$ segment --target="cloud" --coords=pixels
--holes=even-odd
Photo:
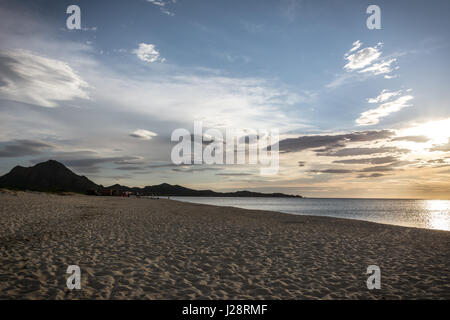
[[[323,173],[340,174],[350,173],[354,172],[354,170],[342,169],[326,169],[322,170],[311,170],[308,172],[317,173]]]
[[[85,27],[80,29],[83,31],[93,31],[93,32],[97,31],[98,28],[95,26],[93,27]]]
[[[383,130],[379,131],[369,131],[355,132],[347,134],[329,135],[315,135],[303,136],[296,138],[289,138],[279,141],[279,148],[280,152],[296,152],[308,149],[317,148],[324,148],[317,151],[322,152],[345,146],[349,142],[357,142],[372,141],[389,138],[393,136],[395,132],[388,130]]]
[[[442,158],[444,159],[438,159],[428,160],[427,163],[438,164],[447,164],[447,163],[446,159],[448,158]]]
[[[360,48],[362,44],[362,42],[358,40],[353,43],[353,47],[351,48],[349,52],[352,52]]]
[[[122,166],[120,167],[116,167],[115,170],[133,171],[136,171],[142,170],[146,169],[141,167],[135,166]]]
[[[394,168],[390,166],[373,166],[375,167],[370,167],[359,170],[362,172],[381,172],[390,171],[394,170]]]
[[[397,60],[393,58],[387,60],[382,58],[382,53],[380,50],[383,44],[379,43],[375,46],[360,49],[362,45],[361,41],[358,40],[353,43],[353,47],[344,55],[344,59],[348,62],[342,68],[348,72],[337,75],[333,81],[326,85],[327,88],[336,88],[352,80],[356,80],[360,81],[366,79],[370,76],[375,76],[384,74],[384,77],[388,79],[396,77],[397,76],[390,75],[394,69],[393,65]]]
[[[60,60],[52,59],[37,55],[25,50],[11,50],[7,51],[0,51],[0,98],[11,100],[47,107],[54,107],[58,106],[58,101],[68,101],[76,98],[89,99],[88,95],[85,90],[89,86],[68,64]]]
[[[374,173],[370,174],[360,174],[356,177],[359,178],[375,178],[385,176],[385,174],[379,173]]]
[[[135,55],[142,61],[150,63],[159,62],[163,62],[167,61],[165,59],[160,57],[160,54],[156,49],[155,45],[153,44],[140,43],[138,48],[132,51]]]
[[[373,98],[369,98],[368,101],[370,103],[379,103],[384,102],[392,98],[393,97],[400,95],[402,93],[401,89],[400,91],[391,92],[386,89],[385,89],[381,91],[381,92],[377,97]]]
[[[339,160],[333,161],[333,163],[352,164],[380,164],[391,163],[397,161],[397,157],[391,156],[386,156],[384,157],[367,158],[355,159],[351,159]]]
[[[50,158],[60,162],[69,167],[76,168],[84,172],[97,172],[100,170],[99,165],[109,163],[121,163],[131,161],[141,160],[141,157],[133,156],[112,156],[106,157],[98,156],[98,153],[93,151],[87,150],[80,150],[82,151],[60,152],[49,154],[44,158],[33,159],[31,163],[39,163],[47,160]]]
[[[386,165],[369,167],[359,170],[359,172],[381,172],[392,171],[396,168],[410,163],[412,162],[406,161],[399,161]]]
[[[120,161],[121,160],[131,159],[134,157],[106,157],[92,158],[72,159],[68,159],[63,157],[62,160],[66,165],[74,167],[89,167],[94,166],[98,164],[112,162]]]
[[[47,150],[55,148],[53,146],[47,143],[35,140],[14,140],[13,144],[9,144],[4,147],[0,151],[0,157],[19,157],[39,154]]]
[[[370,73],[374,75],[386,74],[385,78],[393,78],[387,75],[393,71],[392,65],[397,59],[393,58],[388,60],[380,59],[382,53],[379,49],[382,47],[382,43],[378,43],[375,47],[368,47],[358,50],[362,46],[362,42],[358,41],[354,42],[352,48],[349,52],[345,54],[345,58],[348,62],[343,68],[349,72],[358,70],[358,73]],[[357,50],[357,52],[351,53]]]
[[[252,174],[250,173],[216,173],[217,176],[252,176]]]
[[[347,71],[351,71],[360,69],[365,67],[369,65],[381,56],[382,52],[378,49],[382,46],[380,42],[377,46],[373,47],[368,47],[360,50],[352,54],[346,53],[345,58],[348,62],[344,67]],[[358,45],[361,46],[362,42]],[[350,50],[352,50],[356,47],[354,47]]]
[[[420,143],[424,143],[429,141],[430,139],[429,137],[421,135],[417,136],[402,136],[394,138],[390,141],[406,141]]]
[[[154,132],[142,129],[138,129],[131,133],[129,136],[145,140],[150,140],[152,137],[157,136],[157,133],[154,133]]]
[[[210,167],[194,165],[192,166],[187,167],[189,168],[184,168],[187,166],[182,166],[182,168],[175,168],[171,170],[175,172],[192,173],[209,171],[218,171],[223,170],[223,168],[215,167]]]
[[[176,167],[181,166],[173,163],[162,163],[160,164],[152,164],[147,167],[148,168],[163,168],[172,167]]]
[[[408,95],[404,96],[400,97],[393,101],[384,103],[374,109],[371,109],[362,113],[360,117],[357,119],[355,121],[358,126],[363,126],[374,125],[379,123],[380,119],[389,115],[392,113],[397,112],[406,107],[413,106],[407,102],[411,100],[415,97]]]
[[[391,67],[392,63],[393,63],[397,60],[395,59],[390,59],[390,60],[379,62],[381,63],[375,63],[368,67],[362,70],[358,71],[360,73],[364,73],[369,72],[375,75],[386,74],[391,73],[393,69]],[[393,76],[385,75],[385,78],[389,79],[395,77]]]
[[[134,165],[143,164],[144,162],[144,158],[143,157],[139,157],[135,156],[130,159],[122,159],[114,161],[115,164],[122,165]]]
[[[165,121],[183,128],[190,128],[194,121],[203,121],[203,128],[243,128],[266,129],[279,128],[286,131],[302,127],[304,120],[300,119],[300,115],[294,116],[287,114],[292,106],[298,106],[313,99],[306,94],[305,98],[279,83],[258,78],[245,78],[222,76],[208,72],[198,74],[188,70],[176,69],[184,75],[151,74],[140,77],[122,79],[115,75],[111,75],[112,80],[98,85],[98,101],[103,100],[109,102],[109,109],[123,110],[125,106],[129,113],[135,113],[153,120]],[[123,90],[125,86],[127,90],[125,95]]]
[[[176,3],[176,0],[167,1],[157,0],[145,0],[148,2],[154,5],[159,7],[161,12],[170,16],[174,16],[174,13],[173,13],[166,8],[166,5],[170,3]]]
[[[450,138],[449,138],[447,143],[443,144],[435,145],[431,148],[428,150],[432,151],[436,151],[449,152],[450,150]]]
[[[320,152],[322,150],[316,150],[320,153],[316,154],[320,156],[344,157],[350,156],[369,155],[387,153],[408,153],[411,151],[407,149],[402,149],[395,147],[378,147],[374,148],[358,147],[353,148],[346,148],[335,151]]]
[[[316,173],[339,174],[359,173],[363,173],[357,176],[359,178],[378,177],[382,176],[381,172],[389,172],[394,170],[399,167],[411,163],[408,161],[397,161],[387,165],[381,165],[369,167],[361,169],[352,169],[336,168],[313,170],[307,172]],[[373,173],[368,175],[364,173],[370,173],[373,172]]]

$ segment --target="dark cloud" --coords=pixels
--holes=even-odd
[[[0,150],[0,157],[20,157],[25,156],[36,155],[55,147],[50,144],[35,140],[16,140],[10,144],[8,144],[1,149]]]
[[[414,163],[410,161],[398,161],[387,165],[379,166],[375,166],[362,169],[360,172],[380,172],[391,171],[399,167],[409,164]]]
[[[74,168],[83,172],[88,173],[95,173],[100,170],[99,165],[107,163],[115,163],[123,161],[129,161],[142,159],[139,157],[132,156],[104,157],[98,157],[98,153],[91,151],[77,151],[75,152],[68,152],[52,154],[50,157],[55,160],[60,162],[69,167]],[[41,158],[32,160],[32,163],[39,163],[48,160],[48,156],[47,158]]]
[[[446,152],[450,151],[450,138],[449,138],[447,143],[438,145],[434,145],[433,147],[428,150],[432,151],[441,151]]]
[[[385,176],[385,174],[377,173],[374,173],[370,174],[360,174],[356,177],[359,178],[373,178]]]
[[[436,163],[441,164],[446,163],[445,160],[446,159],[432,159],[434,160],[429,160],[426,162],[431,163]]]
[[[317,150],[317,155],[322,156],[327,156],[342,157],[351,156],[368,155],[386,153],[407,153],[411,151],[407,149],[402,149],[395,147],[381,147],[373,148],[357,147],[355,148],[346,148],[335,151],[330,151],[322,152],[321,150]]]
[[[333,135],[315,135],[303,136],[296,138],[290,138],[279,141],[279,148],[280,152],[296,152],[308,149],[317,148],[321,148],[319,152],[325,152],[336,148],[345,147],[346,144],[350,142],[356,142],[373,141],[392,137],[395,133],[389,130],[383,130],[379,131],[371,131],[355,132],[347,134]]]
[[[137,157],[134,159],[129,160],[127,159],[123,159],[116,161],[114,161],[115,164],[120,165],[140,165],[144,164],[144,162],[139,160],[143,160]]]
[[[396,161],[398,162],[391,163],[387,165],[374,166],[361,169],[362,170],[357,170],[337,168],[326,169],[320,170],[311,170],[308,172],[319,173],[342,174],[351,173],[364,173],[373,172],[375,173],[392,171],[404,165],[412,163],[408,161]],[[357,177],[368,177],[372,176],[374,177],[377,175],[367,175],[361,174]]]
[[[358,159],[351,159],[339,160],[333,161],[334,163],[349,164],[380,164],[391,163],[397,161],[397,158],[393,156],[387,156],[385,157],[364,158]]]
[[[298,161],[298,166],[301,167],[305,166],[306,162],[302,161]]]
[[[100,164],[119,161],[124,160],[130,160],[138,158],[136,157],[125,156],[123,157],[103,157],[93,158],[73,159],[61,158],[61,162],[62,162],[67,165],[73,167],[92,167],[97,165]]]
[[[350,173],[354,172],[354,170],[342,169],[327,169],[323,170],[311,170],[308,172],[319,173],[326,173],[339,174]]]
[[[253,174],[247,173],[218,173],[215,175],[220,176],[250,176]]]
[[[360,172],[383,172],[390,171],[394,170],[394,168],[390,166],[373,166],[375,167],[370,167],[360,170]]]
[[[176,167],[181,166],[173,163],[164,163],[162,164],[152,164],[146,167],[149,168],[157,168],[172,167]]]
[[[401,137],[397,137],[392,139],[391,141],[407,141],[411,142],[424,143],[429,141],[430,140],[428,137],[424,136],[403,136]]]
[[[191,167],[186,169],[179,168],[175,168],[171,170],[175,172],[192,173],[209,171],[215,171],[222,170],[222,168],[212,167],[199,167],[197,168],[194,166]]]
[[[122,167],[118,167],[114,168],[117,170],[130,171],[139,170],[143,170],[145,169],[140,167],[134,166],[120,166]]]

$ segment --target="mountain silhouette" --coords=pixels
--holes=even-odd
[[[97,185],[86,177],[77,175],[62,164],[54,160],[49,160],[30,167],[16,166],[8,173],[0,178],[0,187],[16,189],[52,192],[59,192],[63,191],[83,193],[90,189],[98,189]]]
[[[172,185],[165,183],[141,188],[124,186],[117,184],[107,187],[96,184],[84,176],[77,175],[61,163],[54,160],[49,160],[30,167],[15,166],[11,171],[0,178],[0,188],[27,190],[50,192],[70,192],[85,193],[89,191],[115,190],[121,192],[129,192],[138,193],[142,195],[175,196],[191,196],[214,197],[302,197],[297,195],[289,195],[281,193],[263,193],[247,191],[225,192],[217,192],[210,190],[196,190],[177,185]]]

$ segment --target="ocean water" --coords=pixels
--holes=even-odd
[[[293,214],[304,215],[326,216],[362,220],[397,225],[450,231],[450,200],[413,200],[391,199],[322,199],[274,198],[249,198],[227,197],[170,197],[176,200],[190,202],[223,206],[229,206],[250,209],[268,210]]]

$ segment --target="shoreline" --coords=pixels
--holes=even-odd
[[[271,211],[251,210],[162,199],[157,200],[73,195],[57,195],[20,192],[16,195],[0,193],[0,299],[302,299],[450,299],[450,233],[445,231],[392,225],[352,219],[291,214]],[[82,275],[81,290],[70,291],[65,285],[67,265],[80,265]],[[369,265],[379,265],[382,275],[381,290],[368,290],[366,286],[366,270]]]
[[[373,223],[390,226],[394,226],[408,228],[414,228],[419,229],[439,231],[450,232],[450,230],[441,229],[435,228],[429,228],[411,225],[402,224],[398,224],[385,222],[381,222],[355,218],[347,217],[340,217],[329,215],[316,215],[297,213],[284,211],[280,211],[257,209],[250,209],[237,206],[219,205],[207,204],[190,201],[184,201],[176,199],[178,198],[184,198],[179,196],[175,196],[169,200],[175,201],[179,201],[185,203],[189,203],[198,204],[216,207],[237,208],[246,210],[267,211],[277,213],[297,216],[316,217],[331,218],[338,219],[351,220],[365,222]],[[423,201],[419,199],[380,199],[348,198],[302,198],[305,199],[322,200],[324,199],[337,200],[341,199],[346,200],[350,199],[359,200],[418,200]],[[197,198],[195,197],[183,197],[186,198]],[[222,197],[214,197],[220,199]],[[199,198],[205,198],[204,196]],[[449,201],[447,200],[441,200],[444,201]]]

